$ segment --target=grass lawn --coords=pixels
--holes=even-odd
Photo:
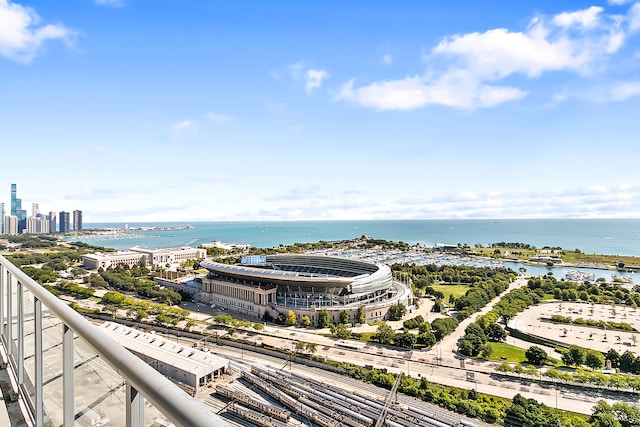
[[[456,299],[464,295],[470,287],[466,285],[454,284],[450,285],[444,284],[435,284],[430,286],[435,290],[442,292],[444,296],[443,302],[449,302],[449,295],[453,294]]]
[[[506,357],[506,361],[512,363],[526,363],[527,361],[525,354],[526,349],[517,347],[513,345],[502,342],[491,342],[490,344],[493,350],[491,355],[487,360],[502,361],[501,357]],[[563,364],[560,360],[548,357],[546,364],[550,366],[563,366]]]
[[[369,342],[371,338],[375,333],[376,332],[362,332],[364,333],[359,333],[360,337],[360,341],[367,342]]]
[[[490,344],[493,350],[489,360],[494,360],[501,361],[501,357],[505,357],[508,362],[518,363],[526,361],[525,353],[525,349],[521,348],[502,342],[491,342]]]

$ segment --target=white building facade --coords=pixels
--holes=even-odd
[[[88,254],[83,256],[83,266],[88,269],[105,269],[122,264],[132,267],[135,265],[146,266],[151,266],[180,265],[187,261],[206,258],[206,250],[197,248],[186,247],[169,249],[154,249],[134,247],[128,251],[124,251],[111,253],[100,253]]]

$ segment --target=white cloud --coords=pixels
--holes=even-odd
[[[233,120],[233,117],[229,115],[219,114],[213,113],[209,113],[208,115],[207,113],[207,118],[212,122],[218,124],[223,124]]]
[[[635,82],[631,82],[619,83],[612,87],[610,95],[610,99],[614,101],[623,101],[632,97],[640,95],[640,80]]]
[[[465,109],[488,108],[523,98],[529,91],[511,85],[499,84],[501,80],[516,75],[522,75],[529,78],[538,78],[549,72],[573,72],[584,76],[604,69],[610,56],[620,50],[626,39],[621,16],[605,14],[599,6],[581,10],[561,13],[549,18],[541,16],[532,19],[525,31],[513,31],[503,28],[446,37],[426,55],[427,71],[422,75],[410,76],[395,80],[375,81],[356,88],[353,79],[343,85],[335,100],[348,100],[364,107],[382,110],[392,109],[411,110],[433,104]]]
[[[635,32],[640,30],[640,2],[636,3],[630,8],[628,13],[629,29],[630,32]]]
[[[385,64],[389,64],[393,63],[394,57],[388,54],[384,54],[382,58],[382,62]]]
[[[188,120],[184,120],[175,124],[170,127],[168,132],[168,136],[171,140],[175,140],[179,138],[188,132],[195,130],[196,126],[195,122]]]
[[[308,69],[305,74],[305,89],[307,94],[311,94],[313,90],[321,87],[323,80],[329,77],[329,73],[324,70],[320,70]]]
[[[31,61],[45,42],[49,40],[61,40],[68,45],[72,45],[72,40],[75,35],[73,31],[60,24],[39,25],[41,20],[34,9],[16,4],[6,0],[0,0],[0,55],[15,61],[26,63]]]
[[[259,211],[244,214],[248,217],[273,220],[310,219],[316,220],[357,219],[412,219],[437,218],[441,219],[504,218],[613,218],[617,217],[636,218],[640,215],[640,186],[618,185],[595,185],[588,187],[554,191],[532,189],[528,192],[504,193],[494,190],[483,192],[470,191],[454,194],[445,194],[438,197],[400,199],[394,196],[380,197],[361,192],[344,194],[335,194],[315,186],[291,189],[282,194],[266,196],[261,200]]]
[[[598,24],[599,20],[599,16],[603,9],[602,7],[591,6],[590,8],[578,11],[570,12],[564,12],[557,15],[552,19],[552,22],[557,25],[563,27],[568,27],[576,25],[586,28],[592,28]]]
[[[411,110],[434,104],[466,109],[475,108],[488,108],[506,102],[523,98],[527,93],[517,88],[504,86],[480,85],[472,80],[465,80],[462,75],[443,76],[440,80],[430,82],[427,78],[419,76],[410,77],[400,80],[377,82],[357,89],[353,89],[354,81],[352,80],[343,85],[335,100],[349,100],[362,106],[379,110]]]
[[[311,94],[313,90],[322,87],[323,81],[330,77],[330,75],[326,70],[309,68],[309,66],[302,62],[292,64],[288,65],[289,72],[294,80],[304,80],[305,90],[307,94]]]
[[[607,2],[611,5],[623,5],[629,3],[630,3],[634,0],[610,0]]]

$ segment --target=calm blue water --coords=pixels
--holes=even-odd
[[[438,243],[455,244],[459,243],[473,245],[477,243],[485,245],[497,242],[523,242],[539,247],[547,246],[581,250],[586,253],[640,256],[640,219],[562,219],[530,220],[421,220],[323,221],[251,222],[140,223],[128,223],[129,227],[176,225],[192,225],[194,229],[138,232],[132,231],[111,236],[83,236],[70,240],[79,240],[90,244],[122,249],[138,246],[157,248],[176,247],[186,245],[195,246],[215,240],[233,243],[246,243],[256,247],[271,247],[299,242],[311,242],[350,239],[364,235],[379,239],[431,245]],[[124,223],[96,223],[85,224],[85,228],[124,228]]]

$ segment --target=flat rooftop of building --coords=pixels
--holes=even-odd
[[[134,352],[162,362],[168,365],[178,367],[182,370],[200,377],[222,368],[228,369],[229,364],[228,360],[210,353],[168,340],[152,332],[149,333],[108,321],[101,326],[108,335],[124,347]]]

